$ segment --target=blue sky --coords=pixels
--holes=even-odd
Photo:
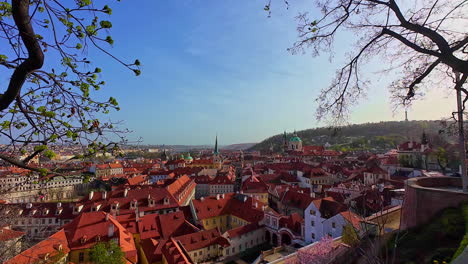
[[[268,18],[263,8],[266,1],[262,0],[140,0],[137,5],[134,1],[124,1],[113,5],[113,28],[111,32],[115,42],[111,52],[129,61],[139,58],[143,66],[141,76],[137,77],[102,54],[93,51],[89,54],[97,65],[103,66],[102,76],[107,84],[100,92],[106,99],[110,94],[118,99],[122,110],[111,114],[112,119],[125,121],[125,126],[134,131],[129,137],[130,140],[140,137],[148,144],[211,144],[217,132],[221,144],[257,142],[274,134],[326,125],[315,120],[315,100],[321,88],[328,85],[336,69],[343,60],[343,55],[351,45],[353,37],[348,33],[341,34],[335,47],[335,57],[331,62],[327,55],[314,58],[309,54],[301,55],[292,55],[286,51],[296,39],[296,22],[294,18],[301,9],[316,12],[309,1],[291,1],[289,10],[278,0],[273,8],[272,18]],[[388,82],[384,79],[374,78],[367,97],[353,113],[349,122],[356,123],[403,119],[404,113],[393,114],[385,86]],[[410,119],[435,119],[448,115],[454,107],[454,100],[441,92],[430,93],[433,99],[417,102],[410,112]],[[366,71],[373,73],[372,63]]]

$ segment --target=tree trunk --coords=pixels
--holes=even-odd
[[[466,164],[466,151],[464,133],[464,127],[463,114],[464,106],[462,102],[461,87],[462,89],[463,84],[466,79],[466,75],[464,76],[465,78],[460,79],[460,74],[456,72],[455,76],[456,80],[456,87],[455,85],[457,96],[458,117],[459,139],[459,151],[461,168],[461,172],[462,184],[463,192],[468,192],[468,180]]]

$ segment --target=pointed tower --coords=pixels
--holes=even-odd
[[[288,141],[286,131],[284,131],[283,138],[283,152],[286,152],[288,149]]]
[[[161,160],[163,161],[167,161],[168,158],[165,147],[164,146],[163,144],[163,152],[161,156]]]
[[[218,147],[218,143],[217,136],[216,134],[215,142],[214,153],[213,151],[214,155],[218,155],[219,154]]]
[[[218,147],[218,143],[217,134],[215,140],[215,145],[213,153],[213,162],[216,163],[221,163],[221,159],[219,153]]]

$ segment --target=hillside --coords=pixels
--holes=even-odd
[[[220,149],[223,150],[232,150],[230,151],[244,150],[248,149],[257,144],[255,143],[241,143],[237,144],[233,144],[224,146],[220,146]]]
[[[438,133],[442,128],[440,121],[384,121],[386,122],[358,124],[335,128],[317,128],[297,131],[298,136],[302,139],[304,145],[321,145],[330,144],[334,149],[346,151],[353,150],[384,151],[396,147],[396,145],[408,139],[412,139],[420,141],[423,131],[425,131],[430,141],[440,142],[441,138]],[[269,151],[272,145],[274,151],[280,151],[283,143],[283,134],[278,134],[267,139],[253,146],[250,150]],[[288,139],[292,136],[292,132],[288,131],[287,135]]]

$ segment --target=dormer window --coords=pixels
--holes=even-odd
[[[164,204],[164,205],[168,205],[169,203],[169,199],[166,195],[166,197],[164,197],[164,202],[163,200]]]
[[[63,209],[64,208],[59,207],[61,208],[57,208],[55,213],[56,215],[60,215]]]
[[[151,208],[152,207],[155,205],[155,200],[150,197],[152,196],[148,196],[148,204]]]
[[[119,204],[120,203],[116,202],[112,204],[111,209],[112,210],[117,210],[119,206]]]
[[[137,200],[132,200],[130,204],[130,208],[132,209],[136,209],[137,207]]]

